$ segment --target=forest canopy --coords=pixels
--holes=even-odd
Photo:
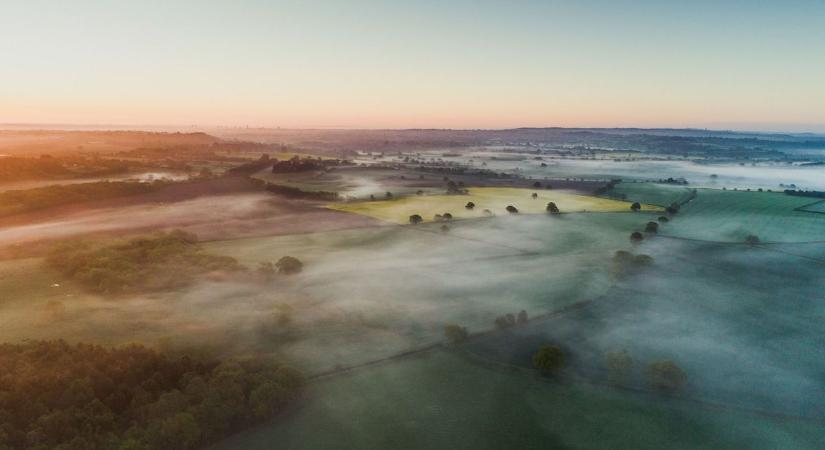
[[[46,260],[48,265],[69,277],[78,281],[90,290],[102,293],[119,294],[173,289],[191,284],[197,276],[212,272],[233,272],[245,270],[234,258],[204,253],[196,235],[179,230],[136,238],[123,242],[101,246],[79,239],[60,243],[54,247]]]
[[[63,341],[30,341],[23,344],[0,344],[0,449],[20,449],[185,450],[213,443],[230,433],[271,417],[297,398],[303,383],[301,374],[287,367],[260,361],[216,361],[200,358],[167,356],[140,345],[130,345],[112,348],[86,344],[69,344]]]
[[[0,216],[5,216],[70,204],[106,199],[151,192],[156,188],[157,184],[133,182],[121,182],[101,181],[99,182],[61,185],[57,185],[21,190],[13,190],[0,193]]]

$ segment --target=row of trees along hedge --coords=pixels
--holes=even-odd
[[[69,277],[78,281],[91,290],[97,292],[115,294],[164,290],[189,285],[197,275],[217,271],[237,271],[245,269],[232,257],[207,254],[202,249],[195,235],[179,230],[137,238],[107,246],[96,246],[85,240],[72,240],[56,245],[46,259],[47,264]]]
[[[0,344],[0,450],[59,450],[184,450],[205,446],[243,428],[272,417],[296,399],[304,382],[299,372],[277,364],[254,361],[216,361],[200,358],[167,356],[137,344],[107,349],[99,345],[71,344],[61,341],[31,341],[23,344]]]

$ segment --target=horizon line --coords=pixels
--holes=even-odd
[[[14,128],[31,131],[147,131],[152,129],[193,130],[220,129],[255,130],[310,131],[462,131],[470,132],[497,131],[540,130],[628,130],[651,131],[695,131],[764,134],[825,135],[825,131],[794,131],[778,129],[759,130],[750,128],[721,128],[690,126],[679,127],[669,126],[656,127],[634,126],[544,126],[490,127],[441,127],[375,127],[319,126],[293,127],[250,125],[205,125],[135,124],[79,123],[44,122],[1,122],[0,131],[10,131]]]

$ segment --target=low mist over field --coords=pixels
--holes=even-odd
[[[286,450],[825,449],[825,63],[811,49],[825,48],[825,3],[817,2],[510,2],[240,1],[234,2],[62,2],[46,0],[4,4],[0,18],[0,221],[0,450]]]
[[[657,153],[542,145],[486,146],[481,142],[466,148],[344,153],[343,158],[313,156],[313,150],[278,144],[236,142],[176,147],[169,159],[156,151],[130,150],[11,160],[20,181],[0,193],[8,201],[0,219],[0,338],[9,343],[40,342],[67,352],[80,351],[55,341],[122,347],[136,343],[165,358],[200,359],[215,377],[228,364],[241,364],[252,374],[261,363],[291,368],[304,382],[282,386],[278,396],[250,381],[235,380],[243,397],[233,426],[211,434],[202,431],[215,417],[199,397],[190,398],[168,419],[141,419],[138,441],[164,449],[158,421],[190,423],[191,446],[217,442],[244,427],[254,431],[222,442],[223,448],[265,448],[274,440],[305,446],[289,429],[316,423],[318,435],[306,444],[328,443],[344,432],[348,448],[396,443],[389,435],[365,445],[359,435],[383,436],[384,398],[405,386],[441,393],[405,399],[409,416],[391,420],[437,421],[441,410],[468,415],[467,386],[494,392],[507,386],[542,390],[536,399],[519,392],[506,409],[495,396],[476,406],[469,430],[511,443],[483,425],[486,420],[511,421],[519,409],[520,445],[552,441],[553,445],[592,446],[590,426],[567,422],[598,407],[611,420],[635,421],[651,442],[669,442],[670,436],[652,428],[694,426],[732,446],[805,448],[825,437],[821,395],[824,357],[817,333],[825,216],[819,212],[821,193],[808,187],[819,160],[791,155],[743,163],[711,153],[675,160]],[[357,395],[362,426],[342,431],[327,424],[342,419]],[[183,372],[179,384],[140,408],[157,408],[170,402],[175,390],[194,396]],[[565,419],[543,405],[561,396],[572,406]],[[372,394],[343,386],[371,379]],[[462,384],[444,384],[445,371],[465,378]],[[707,433],[679,438],[701,447]],[[745,423],[775,421],[761,426],[757,440]],[[179,173],[176,177],[145,178],[143,173]],[[406,426],[398,425],[417,442],[420,430]],[[42,179],[44,169],[61,174],[59,180]],[[298,407],[283,415],[271,416],[288,404]],[[212,383],[215,395],[230,387]],[[445,405],[442,396],[461,399]]]

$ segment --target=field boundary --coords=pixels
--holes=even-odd
[[[825,202],[825,200],[819,200],[794,208],[793,211],[797,211],[802,212],[814,214],[825,214],[825,211],[819,211],[806,209],[806,208]]]
[[[802,421],[820,424],[825,424],[825,418],[797,415],[716,402],[696,397],[654,392],[648,389],[598,381],[580,376],[567,374],[555,378],[542,376],[533,369],[527,367],[487,358],[468,349],[464,343],[453,345],[443,340],[435,342],[381,358],[347,366],[340,366],[306,376],[307,381],[317,381],[347,374],[363,369],[423,355],[436,350],[447,350],[464,357],[474,363],[496,370],[520,373],[537,381],[557,384],[560,380],[576,384],[581,384],[630,393],[652,399],[667,399],[675,401],[688,402],[707,409],[728,412],[736,412],[765,417],[772,419]],[[607,297],[603,296],[596,299],[580,301],[531,317],[530,322],[549,320],[571,312],[586,308]],[[468,334],[467,340],[504,333],[510,329],[493,328]]]
[[[573,375],[561,375],[554,377],[541,376],[536,370],[527,367],[489,359],[467,349],[461,349],[459,353],[477,364],[482,364],[489,368],[510,372],[517,372],[530,377],[538,381],[557,384],[561,381],[566,381],[575,384],[582,384],[614,390],[623,391],[654,399],[660,399],[664,398],[679,401],[689,402],[705,408],[729,412],[739,412],[767,417],[773,419],[803,421],[815,423],[825,423],[825,418],[789,414],[710,401],[699,398],[665,393],[660,393],[647,389],[596,381],[585,377]]]
[[[441,348],[448,348],[449,344],[444,340],[440,340],[435,342],[403,351],[395,354],[361,363],[345,366],[338,366],[331,369],[308,375],[307,380],[315,380],[322,379],[353,372],[357,370],[419,355]],[[538,321],[545,320],[587,307],[593,304],[595,300],[584,300],[564,306],[560,308],[533,316],[530,321]],[[503,332],[504,330],[494,328],[468,334],[467,340],[473,339]]]

